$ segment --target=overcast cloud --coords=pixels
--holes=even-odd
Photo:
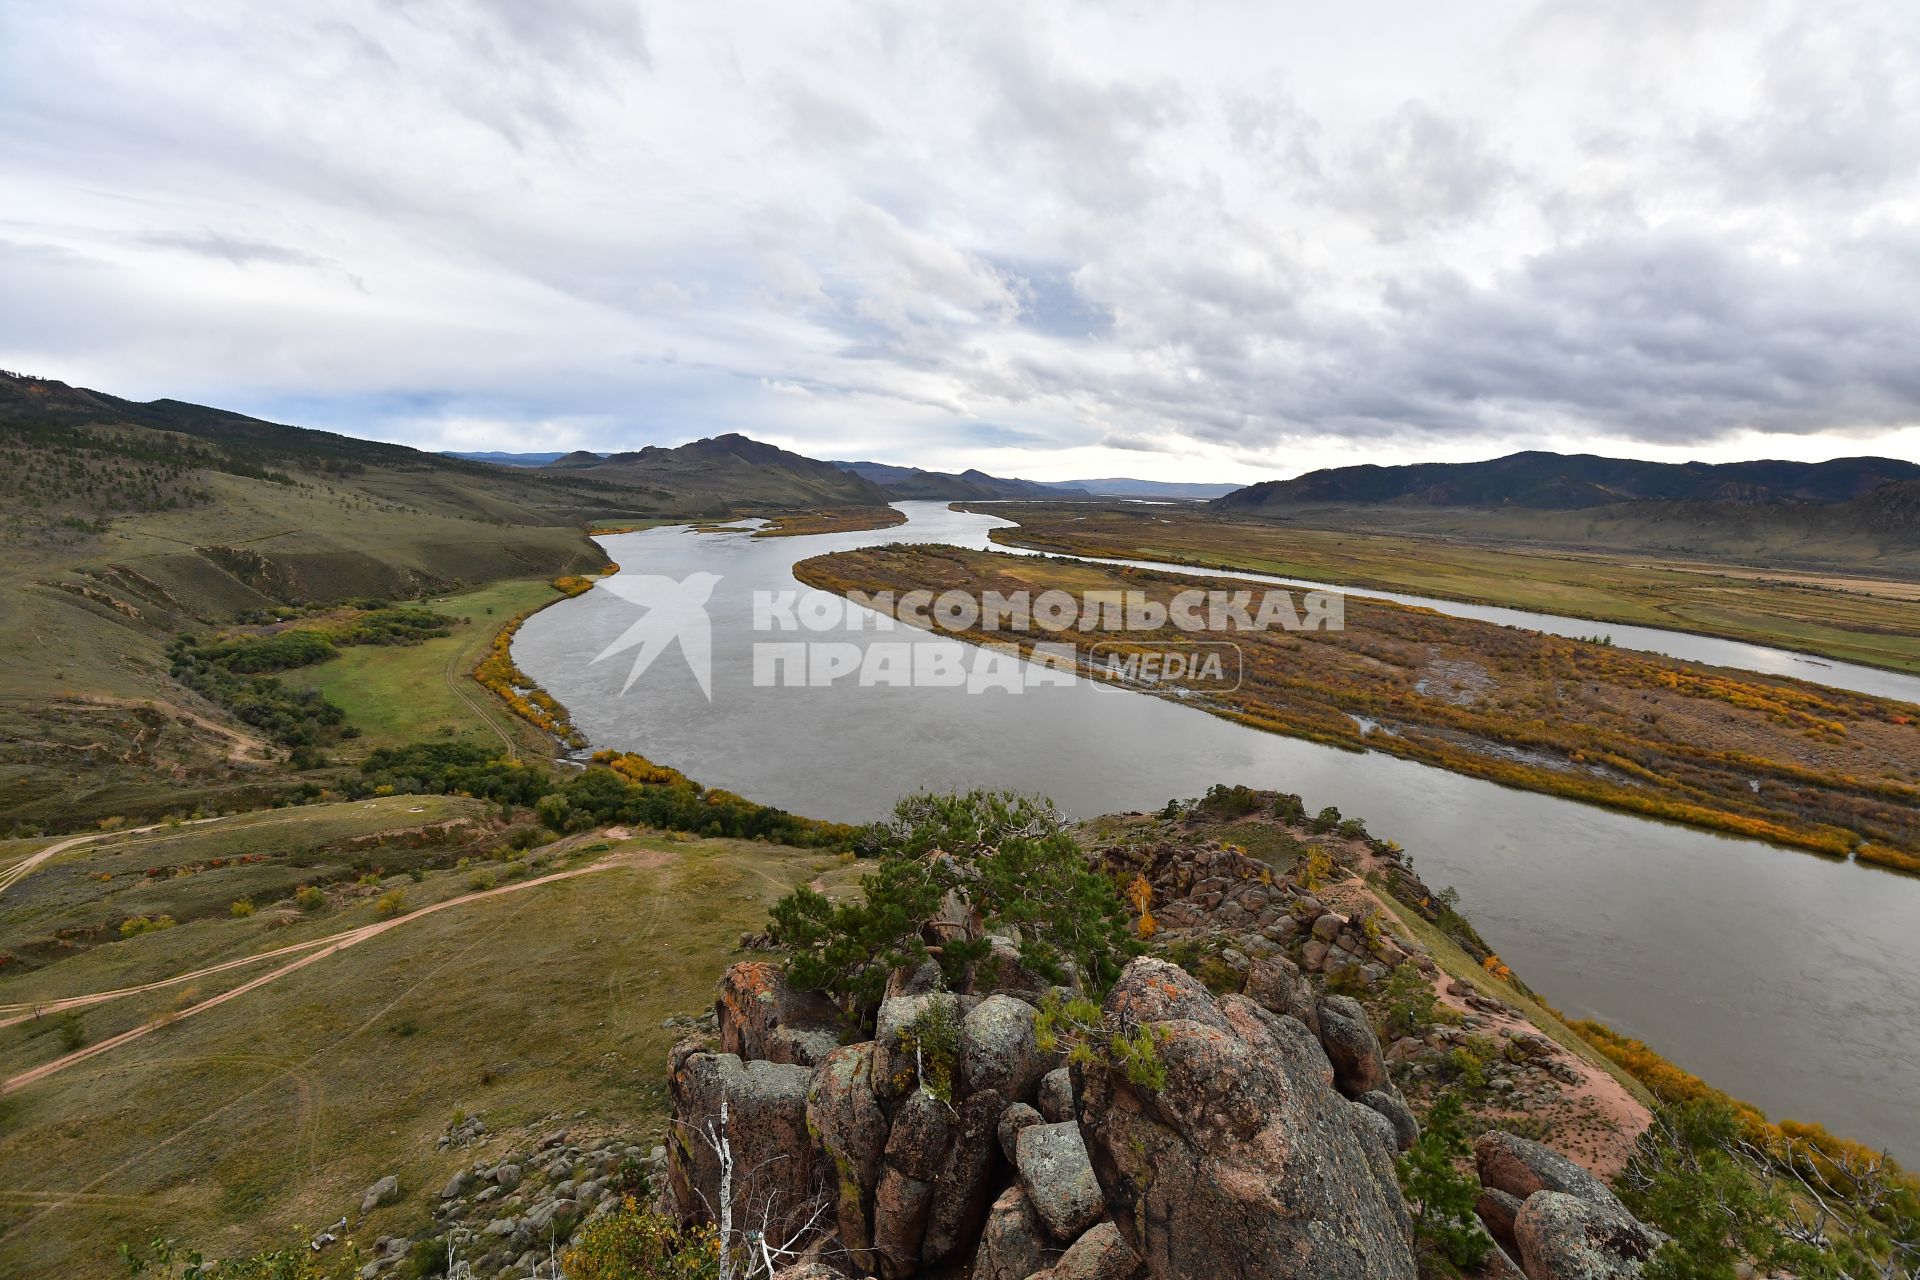
[[[635,5],[614,0],[358,0],[276,4],[0,0],[0,364],[140,398],[171,396],[437,448],[627,447],[737,429],[811,452],[1054,478],[1114,474],[1250,480],[1345,462],[1468,458],[1539,446],[1679,459],[1920,452],[1920,5],[1660,0],[1362,4],[948,3]]]

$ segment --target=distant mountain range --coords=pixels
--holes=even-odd
[[[1091,493],[1083,489],[1024,480],[995,477],[975,469],[957,473],[936,472],[869,461],[835,461],[834,466],[880,485],[900,499],[977,500],[1028,498],[1092,497]]]
[[[1120,477],[1059,482],[1056,487],[1081,489],[1095,496],[1124,497],[1177,501],[1213,499],[1239,490],[1240,486],[1220,483],[1194,483],[1154,481]]]
[[[1758,504],[1844,504],[1888,483],[1920,479],[1920,465],[1895,459],[1868,457],[1806,463],[1773,460],[1719,464],[1691,463],[1675,464],[1529,451],[1483,462],[1414,464],[1399,466],[1363,465],[1315,471],[1290,480],[1265,482],[1234,491],[1212,503],[1219,509],[1247,512],[1305,506],[1391,504],[1412,507],[1514,507],[1545,510],[1574,510],[1640,501]]]
[[[731,432],[671,448],[655,446],[603,456],[580,450],[550,461],[542,470],[683,495],[693,494],[740,506],[814,507],[884,506],[894,497],[884,488],[828,462],[813,459]]]
[[[569,455],[561,452],[528,453],[498,452],[446,451],[445,456],[471,461],[491,463],[497,465],[523,467],[542,467]]]
[[[925,500],[1082,499],[1098,497],[1126,497],[1172,501],[1205,501],[1236,491],[1240,486],[1224,483],[1190,483],[1155,481],[1124,477],[1046,482],[992,476],[973,468],[956,474],[870,461],[837,460],[831,465],[880,485],[895,499]],[[591,452],[451,452],[445,456],[504,466],[528,468],[594,468],[618,456]]]

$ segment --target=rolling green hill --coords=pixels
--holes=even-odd
[[[599,570],[608,562],[586,531],[597,525],[875,504],[887,496],[830,465],[734,436],[618,457],[594,468],[505,468],[169,400],[139,403],[49,380],[0,373],[0,642],[11,657],[0,677],[0,829],[66,828],[97,817],[181,808],[216,810],[264,802],[275,747],[172,678],[168,646],[181,633],[203,633],[247,617],[359,599],[408,599]]]

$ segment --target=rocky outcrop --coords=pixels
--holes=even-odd
[[[714,1007],[722,1051],[745,1059],[814,1066],[840,1043],[841,1013],[820,993],[799,991],[789,985],[778,963],[752,960],[731,966],[721,981]]]
[[[1045,1119],[1035,1107],[1025,1103],[1014,1103],[1003,1112],[997,1131],[1000,1148],[1006,1160],[1011,1166],[1017,1159],[1017,1141],[1019,1133],[1027,1127],[1044,1123]]]
[[[1389,1086],[1388,1089],[1369,1091],[1354,1100],[1385,1118],[1392,1127],[1396,1152],[1406,1152],[1417,1142],[1420,1134],[1420,1126],[1411,1109],[1403,1098]]]
[[[1021,1185],[1016,1183],[1001,1194],[991,1207],[971,1271],[972,1280],[1023,1280],[1049,1269],[1063,1252],[1050,1242]]]
[[[837,1048],[827,1055],[810,1079],[806,1103],[806,1122],[830,1163],[835,1191],[835,1217],[839,1238],[858,1266],[871,1268],[873,1197],[880,1178],[882,1157],[889,1139],[889,1122],[873,1091],[872,1066],[875,1046],[871,1041]]]
[[[1074,1240],[1100,1220],[1106,1210],[1101,1188],[1096,1179],[1077,1123],[1066,1122],[1031,1126],[1019,1133],[1016,1152],[1018,1174],[1030,1202],[1050,1236],[1058,1240]]]
[[[668,1153],[664,1147],[649,1148],[614,1136],[588,1137],[556,1128],[526,1145],[510,1149],[493,1148],[492,1153],[454,1171],[443,1188],[432,1197],[434,1226],[416,1242],[400,1237],[375,1238],[371,1257],[359,1270],[361,1280],[408,1276],[404,1261],[410,1248],[438,1239],[455,1252],[477,1280],[524,1280],[550,1272],[553,1251],[563,1249],[580,1224],[617,1209],[627,1195],[639,1193],[646,1182],[665,1180]],[[514,1173],[504,1181],[500,1175],[510,1168]]]
[[[736,1055],[710,1053],[685,1042],[670,1057],[669,1090],[677,1123],[669,1137],[669,1179],[674,1200],[683,1221],[707,1221],[721,1200],[721,1160],[705,1138],[724,1129],[733,1154],[735,1204],[771,1206],[767,1229],[788,1236],[801,1230],[824,1180],[807,1127],[807,1103],[813,1072],[804,1066],[743,1060]]]
[[[1573,1195],[1611,1213],[1624,1214],[1626,1210],[1614,1193],[1584,1168],[1542,1144],[1498,1129],[1484,1134],[1475,1144],[1475,1164],[1482,1186],[1504,1192],[1523,1202],[1542,1190]]]
[[[1042,1079],[1039,1086],[1035,1106],[1047,1122],[1056,1123],[1073,1119],[1074,1103],[1070,1073],[1066,1067],[1059,1067],[1048,1073]]]
[[[1641,1275],[1642,1265],[1662,1243],[1662,1235],[1638,1221],[1608,1188],[1584,1168],[1542,1144],[1499,1130],[1484,1134],[1476,1144],[1475,1157],[1482,1188],[1475,1212],[1508,1261],[1515,1257],[1528,1280],[1620,1280]]]
[[[1317,1035],[1320,1031],[1316,998],[1312,987],[1298,967],[1286,957],[1276,955],[1254,959],[1248,971],[1243,989],[1245,995],[1271,1012],[1295,1017]]]
[[[1543,1190],[1527,1198],[1515,1219],[1515,1234],[1519,1245],[1521,1266],[1529,1280],[1627,1280],[1641,1275],[1643,1262],[1657,1249],[1661,1238],[1623,1211],[1610,1210],[1578,1196]]]
[[[682,1220],[709,1220],[719,1195],[717,1161],[700,1136],[717,1123],[720,1099],[725,1097],[737,1178],[759,1179],[737,1190],[735,1203],[777,1204],[776,1229],[786,1230],[817,1207],[830,1235],[810,1254],[856,1274],[899,1280],[940,1268],[967,1267],[973,1276],[1022,1280],[1063,1264],[1058,1280],[1123,1280],[1138,1271],[1137,1259],[1105,1215],[1107,1203],[1075,1117],[1074,1078],[1038,1045],[1035,1005],[1001,990],[983,995],[914,989],[923,984],[896,976],[889,988],[901,991],[878,1008],[874,1040],[827,1049],[813,1067],[714,1053],[685,1042],[671,1055],[670,1084],[676,1119],[668,1164],[671,1200]],[[797,1003],[760,961],[747,961],[729,973],[715,1007],[723,1041],[775,1053]],[[1034,1104],[1043,1100],[1052,1122]]]
[[[1090,1229],[1066,1251],[1052,1269],[1040,1273],[1031,1280],[1131,1280],[1140,1273],[1140,1263],[1112,1222],[1101,1222]]]
[[[1397,965],[1413,958],[1429,967],[1431,958],[1412,955],[1392,937],[1358,919],[1340,915],[1292,882],[1274,876],[1273,869],[1236,848],[1208,840],[1196,847],[1189,841],[1167,840],[1151,844],[1102,846],[1097,852],[1104,868],[1117,875],[1140,877],[1151,887],[1152,912],[1164,940],[1232,938],[1238,960],[1227,967],[1243,973],[1263,955],[1289,949],[1297,952],[1300,969],[1332,976],[1346,972],[1369,985],[1382,979]],[[1247,993],[1274,1012],[1288,1012],[1312,1026],[1310,1012],[1273,1008],[1262,994]],[[1374,854],[1390,864],[1383,847]]]
[[[960,1065],[961,1086],[969,1092],[991,1089],[1008,1099],[1031,1100],[1043,1076],[1056,1065],[1053,1058],[1039,1051],[1035,1034],[1036,1007],[1010,995],[996,993],[986,998],[966,1014],[962,1026]]]
[[[1523,1202],[1518,1197],[1496,1188],[1483,1187],[1475,1206],[1476,1215],[1497,1244],[1510,1255],[1517,1256],[1519,1251],[1514,1227],[1517,1216]]]
[[[1411,1280],[1415,1273],[1407,1211],[1398,1191],[1388,1150],[1368,1139],[1354,1108],[1334,1090],[1334,1071],[1320,1045],[1301,1023],[1239,995],[1215,1000],[1197,980],[1165,961],[1134,960],[1107,999],[1104,1011],[1110,1028],[1150,1027],[1167,1080],[1162,1088],[1143,1088],[1109,1065],[1075,1067],[1081,1130],[1110,1218],[1148,1277],[1234,1276],[1334,1280]]]
[[[370,1213],[379,1206],[390,1203],[399,1198],[400,1185],[396,1175],[386,1175],[367,1188],[363,1194],[360,1206],[362,1216]]]
[[[1360,1098],[1369,1093],[1391,1087],[1383,1052],[1364,1009],[1350,997],[1334,995],[1324,998],[1319,1005],[1319,1038],[1332,1065],[1336,1087],[1349,1098]]]
[[[993,1089],[968,1095],[960,1104],[950,1131],[946,1153],[935,1173],[936,1196],[930,1212],[922,1244],[922,1257],[930,1261],[942,1261],[962,1256],[976,1241],[990,1197],[1000,1121],[1007,1109],[1005,1100]]]

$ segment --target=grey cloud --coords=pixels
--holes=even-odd
[[[258,262],[293,266],[331,268],[335,265],[330,259],[298,249],[264,240],[206,229],[196,232],[154,232],[141,237],[142,243],[220,259],[239,267]]]
[[[1100,339],[1111,334],[1115,317],[1109,308],[1084,294],[1076,282],[1076,267],[1059,264],[1002,262],[994,264],[1012,281],[1019,303],[1019,317],[1022,323],[1051,336],[1070,339]]]
[[[1147,151],[1155,134],[1188,115],[1191,97],[1180,85],[1164,79],[1139,84],[1116,78],[1102,80],[1078,74],[1041,52],[1013,25],[998,25],[978,40],[974,60],[991,88],[982,124],[982,137],[990,152],[1027,159],[1026,171],[1060,185],[1061,193],[1093,212],[1111,214],[1134,208],[1160,194],[1168,176],[1149,169]]]
[[[273,394],[362,428],[432,434],[431,420],[595,424],[606,431],[688,435],[740,427],[800,440],[899,431],[903,458],[916,448],[1218,448],[1220,456],[1271,457],[1298,440],[1345,439],[1378,455],[1553,431],[1705,446],[1743,429],[1804,434],[1896,429],[1920,420],[1920,236],[1910,229],[1920,190],[1920,19],[1888,0],[1837,8],[1792,0],[1762,12],[1729,0],[1555,0],[1515,22],[1459,23],[1428,5],[1396,8],[1351,58],[1328,54],[1337,19],[1276,23],[1256,6],[1129,9],[836,2],[761,12],[683,9],[651,31],[637,6],[602,0],[343,0],[320,19],[267,27],[218,0],[183,16],[121,0],[71,0],[116,41],[64,42],[55,18],[21,8],[0,51],[0,193],[8,279],[36,301],[0,319],[0,342],[57,376],[61,360],[147,385],[172,370],[206,399]],[[271,304],[207,262],[284,268]],[[371,293],[346,298],[340,263],[369,279]],[[405,386],[463,389],[410,401]]]
[[[838,150],[856,149],[876,139],[880,132],[876,122],[857,104],[821,88],[796,80],[787,80],[774,88],[774,95],[787,117],[787,136],[799,147]]]
[[[1400,240],[1422,229],[1455,223],[1480,215],[1514,178],[1511,167],[1488,148],[1472,129],[1418,104],[1405,104],[1380,124],[1327,185],[1329,199],[1344,205],[1384,238]]]
[[[1852,24],[1836,23],[1830,15],[1808,16],[1775,35],[1767,44],[1761,89],[1766,111],[1703,124],[1691,141],[1697,155],[1717,173],[1731,196],[1744,202],[1808,199],[1852,200],[1896,186],[1911,189],[1920,170],[1920,15],[1909,8],[1887,22],[1868,19]]]

